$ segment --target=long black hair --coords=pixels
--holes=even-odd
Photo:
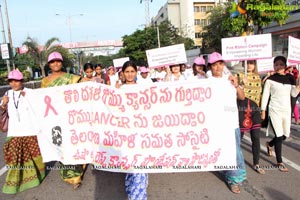
[[[132,61],[127,61],[123,64],[122,68],[122,72],[124,72],[126,69],[127,68],[131,66],[131,68],[132,66],[137,73],[137,68],[136,64]]]

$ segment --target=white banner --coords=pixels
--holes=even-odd
[[[149,67],[153,68],[156,67],[170,66],[171,65],[185,63],[187,62],[187,59],[184,44],[177,44],[179,45],[174,45],[165,47],[148,50],[146,51],[147,59]]]
[[[122,67],[125,62],[128,61],[129,61],[129,57],[123,57],[125,58],[113,59],[113,63],[114,67],[119,68],[117,67]]]
[[[289,36],[288,41],[289,39],[288,46],[288,61],[291,63],[300,63],[300,40],[293,37]]]
[[[263,59],[272,57],[272,41],[271,34],[262,34],[260,35],[255,35],[239,37],[223,38],[221,39],[222,45],[222,56],[225,61],[246,60]]]
[[[257,60],[257,65],[258,73],[264,73],[274,71],[273,63],[274,57],[270,59],[261,59]]]
[[[236,169],[236,159],[235,136],[233,122],[237,117],[231,117],[237,115],[236,100],[236,91],[229,81],[225,80],[228,86],[222,81],[208,79],[195,82],[182,82],[178,83],[170,82],[151,85],[127,85],[119,89],[94,82],[87,82],[65,86],[38,89],[28,92],[27,96],[32,104],[36,118],[36,123],[40,126],[41,132],[37,135],[44,162],[55,161],[60,161],[66,164],[79,164],[90,163],[95,164],[97,169],[119,172],[141,172],[146,173],[204,171],[209,171],[229,169]]]
[[[10,59],[9,48],[9,44],[7,43],[3,44],[1,44],[1,51],[2,59]]]

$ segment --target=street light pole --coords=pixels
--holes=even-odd
[[[2,12],[1,5],[0,6],[0,16],[1,20],[2,30],[3,43],[6,43],[6,39],[4,25]],[[7,71],[10,72],[10,64],[8,59],[6,59]]]
[[[158,44],[158,48],[160,48],[160,41],[159,28],[160,27],[156,26],[157,32],[157,36]]]
[[[83,16],[83,14],[79,13],[81,14],[77,14],[69,15],[71,14],[67,15],[63,15],[64,16],[66,16],[67,22],[67,23],[69,26],[69,33],[70,43],[72,43],[72,33],[71,22],[71,18],[77,16]],[[62,15],[62,14],[57,13],[56,16]]]
[[[4,4],[6,16],[7,25],[8,37],[10,45],[10,47],[13,51],[13,46],[11,34],[10,27],[8,12],[6,0],[3,1]],[[15,66],[13,57],[13,55],[11,59],[12,61],[13,69],[15,69]]]
[[[83,16],[83,15],[81,12],[80,14],[76,14],[70,15],[70,14],[68,15],[64,15],[65,16],[66,16],[67,22],[69,26],[69,32],[70,44],[70,48],[71,52],[73,52],[76,56],[77,54],[78,63],[78,67],[81,68],[80,65],[80,56],[79,52],[80,53],[79,51],[75,52],[71,49],[73,49],[73,47],[71,47],[72,43],[72,33],[71,22],[71,18],[77,16]],[[57,13],[56,16],[62,15],[62,14]]]

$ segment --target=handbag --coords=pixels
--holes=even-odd
[[[0,108],[0,131],[4,133],[7,132],[8,128],[8,125],[9,119],[7,107],[5,108]],[[8,91],[4,94],[7,95],[8,95]]]
[[[7,132],[8,128],[9,117],[8,114],[7,108],[5,109],[0,109],[0,131],[4,133],[5,132]]]

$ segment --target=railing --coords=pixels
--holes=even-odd
[[[24,83],[24,86],[28,88],[37,89],[35,88],[40,88],[41,84],[41,81],[32,81]],[[5,93],[7,90],[11,89],[9,85],[4,85],[6,86],[0,86],[0,95],[1,99],[2,97]]]

